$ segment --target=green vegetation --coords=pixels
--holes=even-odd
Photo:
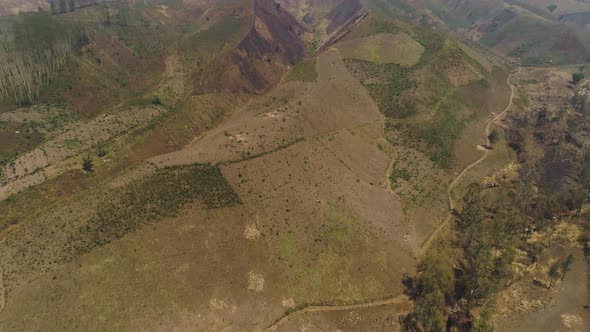
[[[458,139],[461,135],[462,129],[464,125],[457,117],[455,113],[462,101],[460,96],[454,92],[450,97],[442,101],[438,111],[428,125],[418,129],[417,135],[426,145],[425,149],[427,154],[433,162],[444,168],[449,167],[453,161],[454,155],[454,141]]]
[[[531,46],[530,44],[521,44],[521,45],[509,53],[508,56],[519,58],[521,57],[530,50]]]
[[[469,99],[474,93],[465,93],[452,85],[446,75],[451,75],[455,72],[465,70],[465,66],[470,65],[481,72],[486,72],[483,67],[464,52],[458,44],[447,39],[437,33],[419,30],[405,32],[424,46],[425,50],[418,63],[412,67],[406,67],[393,64],[381,64],[357,60],[345,60],[345,64],[354,76],[365,86],[383,114],[387,116],[386,130],[391,143],[413,148],[423,153],[440,168],[450,168],[454,160],[454,144],[461,136],[463,128],[467,122],[476,118],[478,106],[469,104],[475,102]],[[478,94],[486,94],[493,90],[487,77],[466,86]],[[465,110],[472,111],[465,115]]]
[[[311,238],[294,230],[286,231],[278,236],[278,261],[288,269],[287,282],[289,286],[289,291],[299,303],[316,304],[325,299],[330,299],[332,303],[353,303],[363,298],[379,296],[384,290],[383,282],[362,274],[361,270],[376,268],[380,269],[387,268],[387,262],[383,260],[383,254],[378,250],[378,246],[370,232],[366,230],[359,218],[351,212],[335,204],[330,203],[325,208],[323,221],[319,229],[315,230]],[[360,259],[356,260],[349,255],[353,249]]]
[[[152,98],[151,104],[156,105],[161,105],[162,103],[159,97],[160,96],[156,96]]]
[[[97,149],[96,154],[99,158],[103,158],[104,157],[107,155],[107,151],[105,147],[103,146],[102,146]]]
[[[454,326],[460,329],[472,324],[480,330],[489,331],[495,296],[501,290],[509,286],[515,279],[514,263],[528,266],[538,262],[544,246],[528,240],[534,235],[551,234],[556,222],[553,217],[568,204],[555,201],[563,199],[559,193],[557,198],[552,192],[530,190],[530,185],[523,180],[509,179],[501,182],[498,189],[490,190],[478,184],[470,185],[465,193],[459,209],[455,214],[454,228],[449,238],[436,245],[425,255],[415,277],[407,277],[404,282],[408,294],[414,299],[416,306],[413,312],[405,318],[404,324],[411,330],[437,331],[442,326]],[[570,255],[563,259],[557,259],[550,265],[546,276],[549,281],[547,287],[551,288],[571,270],[574,255]],[[458,262],[448,282],[448,266],[451,261]],[[431,278],[429,270],[442,277],[442,281]],[[471,321],[474,311],[482,313],[477,320]],[[575,204],[570,204],[570,208],[576,208]],[[449,314],[449,308],[453,308],[453,313]]]
[[[82,169],[86,172],[90,173],[94,171],[93,160],[88,157],[86,158],[84,158],[82,164]]]
[[[292,68],[288,74],[287,79],[289,81],[316,82],[318,74],[315,68],[316,64],[315,60],[306,60],[297,64]]]
[[[68,36],[71,32],[71,26],[56,19],[47,13],[40,12],[34,13],[25,13],[20,15],[13,25],[14,33],[14,39],[16,48],[21,51],[28,51],[36,49],[43,50],[53,48],[56,43]]]
[[[522,110],[524,110],[529,104],[529,102],[527,94],[525,93],[520,89],[518,89],[516,99],[514,104]]]
[[[581,72],[575,72],[577,73],[573,73],[572,77],[572,81],[576,84],[581,81],[584,77],[584,74]]]
[[[317,51],[321,44],[322,43],[320,39],[314,38],[307,42],[306,46],[308,53],[312,54]]]
[[[556,281],[558,280],[560,276],[560,272],[561,264],[558,260],[551,265],[547,274],[550,280],[548,287],[550,289],[554,286]]]
[[[426,331],[444,331],[448,318],[455,327],[465,323],[461,318],[471,316],[471,311],[479,308],[492,299],[495,292],[506,285],[512,278],[511,266],[515,258],[515,246],[526,243],[524,238],[521,243],[517,234],[522,234],[522,230],[526,228],[526,215],[514,205],[520,206],[518,201],[505,202],[500,198],[493,203],[501,212],[492,216],[486,216],[485,207],[491,203],[482,193],[482,188],[475,185],[468,190],[463,202],[464,206],[458,217],[453,235],[454,241],[461,249],[461,253],[452,252],[446,243],[442,248],[433,249],[423,259],[416,277],[406,281],[406,288],[409,295],[415,299],[416,306],[413,312],[406,319],[406,324],[422,327]],[[461,312],[454,316],[447,316],[447,307],[459,308]],[[459,259],[459,271],[453,273],[450,262]],[[479,325],[486,325],[486,322],[480,321]]]
[[[0,165],[8,163],[20,155],[37,147],[44,141],[47,136],[62,128],[75,119],[75,115],[67,108],[64,105],[56,104],[50,105],[37,105],[18,111],[24,114],[32,114],[32,119],[21,122],[4,122],[0,121]]]
[[[233,41],[243,28],[247,22],[243,19],[231,16],[227,16],[220,19],[207,29],[199,32],[195,34],[189,35],[181,40],[181,48],[186,55],[191,57],[197,54],[207,59],[211,58],[215,52],[219,51],[229,42]]]
[[[340,42],[338,48],[343,58],[348,59],[367,61],[378,64],[385,64],[394,63],[402,66],[409,67],[416,65],[424,52],[424,46],[404,32],[393,33],[381,33],[365,37],[352,39]],[[378,25],[375,29],[379,29]]]
[[[488,136],[488,139],[492,145],[496,143],[499,137],[498,131],[495,129],[493,129]]]
[[[63,145],[66,149],[73,150],[77,148],[80,144],[80,141],[77,139],[66,139],[65,141],[64,139]]]
[[[548,6],[547,5],[547,9],[551,12],[553,12],[557,9],[557,5],[553,4],[552,4]]]
[[[124,189],[114,192],[109,192],[107,197],[101,201],[97,214],[89,219],[85,226],[81,227],[78,233],[68,241],[70,254],[74,256],[85,253],[112,241],[122,237],[129,232],[133,232],[143,225],[158,221],[165,217],[173,217],[186,205],[195,201],[200,201],[209,209],[235,206],[240,200],[226,180],[218,167],[209,165],[192,165],[193,166],[167,168],[158,172],[154,175],[134,183]]]
[[[561,273],[561,280],[563,281],[566,275],[570,270],[571,272],[571,264],[572,266],[574,260],[574,256],[571,254],[569,254],[566,258],[565,260],[561,261],[560,267]]]
[[[422,331],[442,332],[446,330],[446,305],[453,291],[454,285],[454,278],[452,265],[448,259],[443,255],[436,253],[428,253],[422,259],[419,265],[416,277],[412,280],[407,277],[405,281],[406,291],[415,301],[415,308],[413,312],[404,318],[404,326],[407,330],[416,331],[420,327]]]
[[[396,118],[404,118],[415,114],[415,110],[412,104],[404,101],[400,98],[403,92],[414,87],[416,83],[410,78],[410,70],[406,67],[401,66],[397,64],[379,64],[363,60],[345,60],[345,64],[356,76],[360,78],[361,82],[367,89],[379,107],[382,113],[389,117]]]
[[[406,181],[410,181],[412,179],[413,175],[411,171],[404,167],[398,167],[396,163],[393,167],[392,172],[390,176],[392,187],[395,187],[397,184],[399,179],[402,179]]]
[[[133,98],[129,100],[126,102],[126,106],[131,107],[146,107],[152,105],[162,105],[162,102],[159,96],[141,96],[139,97]]]

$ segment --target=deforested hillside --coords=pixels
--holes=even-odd
[[[589,69],[587,63],[585,1],[416,0],[107,0],[50,1],[45,9],[0,16],[0,331],[44,330],[188,331],[501,331],[588,330],[587,257],[590,253],[589,205],[590,157]]]
[[[304,58],[307,53],[304,42],[305,34],[309,32],[287,11],[281,9],[280,5],[270,0],[255,0],[253,4],[253,13],[250,19],[250,30],[239,43],[237,47],[215,64],[209,79],[209,87],[220,91],[241,92],[250,92],[259,93],[264,92],[277,83],[286,70]]]
[[[360,0],[311,1],[293,1],[283,0],[279,2],[304,24],[311,32],[306,40],[306,47],[311,52],[316,51],[323,47],[326,48],[343,37],[351,31],[354,25],[358,23],[367,13],[367,9]]]

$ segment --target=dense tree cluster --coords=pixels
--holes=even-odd
[[[521,174],[520,180],[512,180],[491,191],[478,184],[472,184],[465,194],[460,211],[456,212],[456,218],[452,235],[452,245],[444,245],[431,251],[424,256],[414,277],[405,276],[404,285],[409,296],[414,300],[415,308],[403,321],[405,328],[410,331],[445,331],[451,326],[478,331],[489,331],[493,329],[490,320],[494,304],[495,294],[516,280],[514,265],[517,261],[528,266],[536,263],[543,248],[528,241],[534,232],[540,232],[556,221],[553,216],[559,214],[566,204],[562,202],[554,202],[554,197],[533,189],[534,185],[526,174]],[[558,259],[550,266],[547,276],[550,288],[559,280],[564,278],[573,263],[573,255]],[[586,178],[590,178],[590,173],[585,166],[579,180],[584,185],[579,188],[587,188],[590,183]]]

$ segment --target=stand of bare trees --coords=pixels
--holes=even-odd
[[[32,103],[38,100],[41,87],[49,85],[52,76],[66,65],[69,57],[80,40],[87,40],[89,31],[84,27],[78,25],[65,28],[54,35],[50,42],[40,43],[35,40],[27,41],[17,40],[18,36],[13,25],[0,26],[0,99],[12,100],[20,106]]]

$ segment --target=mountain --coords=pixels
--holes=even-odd
[[[590,116],[588,112],[587,2],[572,0],[200,0],[76,1],[40,11],[33,9],[0,18],[0,331],[44,330],[351,331],[587,330],[587,253],[589,252]]]
[[[275,85],[288,68],[305,58],[307,52],[304,42],[305,34],[309,32],[291,15],[271,0],[254,0],[250,30],[233,51],[226,55],[215,64],[208,87],[219,90],[228,90],[232,92],[250,92],[259,93],[264,92]]]
[[[456,30],[472,39],[480,42],[505,56],[509,56],[524,64],[549,64],[584,63],[590,60],[590,41],[587,37],[587,31],[581,15],[584,10],[590,10],[590,6],[580,2],[576,4],[566,1],[557,4],[555,8],[533,1],[499,1],[439,0],[416,1],[419,7],[440,18],[450,28]],[[577,14],[569,14],[553,15],[556,8],[560,12],[574,9],[578,10]],[[581,17],[582,23],[576,21],[573,17]]]

